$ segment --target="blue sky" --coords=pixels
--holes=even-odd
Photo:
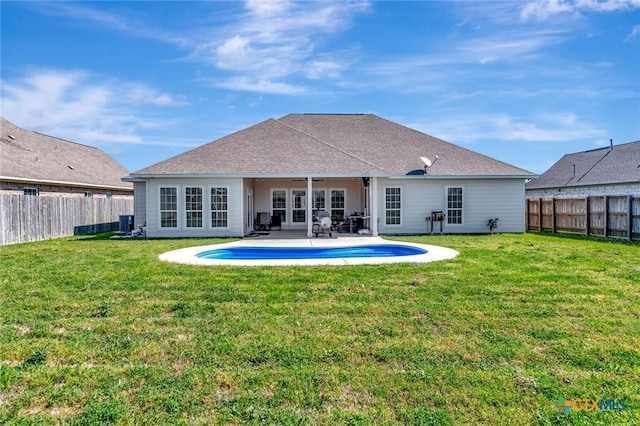
[[[299,2],[250,0],[246,2],[125,2],[61,2],[1,1],[1,115],[19,126],[104,149],[132,172],[259,122],[294,112],[371,113],[540,174],[566,153],[578,151],[640,139],[640,0],[428,1]]]

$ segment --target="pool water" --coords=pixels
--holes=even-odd
[[[271,259],[312,259],[345,258],[388,257],[409,256],[426,254],[427,250],[416,247],[394,244],[378,244],[376,245],[366,245],[339,247],[233,247],[209,250],[196,254],[196,257],[208,259],[227,259],[248,260]]]

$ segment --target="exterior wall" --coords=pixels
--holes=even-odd
[[[222,237],[243,236],[243,178],[237,178],[168,179],[160,178],[155,178],[147,180],[146,205],[147,236],[153,238],[190,237]],[[214,186],[223,186],[228,187],[228,228],[211,228],[210,223],[210,188]],[[178,227],[166,229],[160,227],[160,187],[178,187]],[[187,228],[185,222],[185,188],[199,186],[203,187],[203,228]]]
[[[134,182],[134,229],[138,229],[140,226],[144,226],[147,221],[147,214],[146,210],[147,200],[147,186],[146,182]]]
[[[313,190],[320,189],[325,189],[326,210],[329,210],[330,194],[330,189],[345,189],[345,214],[364,211],[364,192],[361,178],[351,178],[349,179],[326,179],[313,182]],[[307,190],[307,182],[303,180],[298,181],[290,179],[257,179],[252,181],[254,186],[255,213],[262,212],[267,212],[271,213],[271,189],[286,189],[287,193],[288,211],[287,218],[291,218],[291,190],[296,189]],[[307,229],[307,223],[300,223],[292,224],[288,221],[282,225],[282,229]]]
[[[107,193],[111,193],[113,199],[127,199],[133,197],[133,191],[114,190],[104,189],[67,186],[61,186],[44,184],[6,181],[0,181],[0,193],[23,195],[25,188],[34,188],[38,189],[39,196],[74,197],[85,197],[85,192],[91,192],[93,198],[107,198]]]
[[[424,219],[433,212],[440,210],[447,213],[447,187],[463,187],[463,197],[462,224],[448,224],[446,217],[443,225],[443,233],[490,233],[487,223],[489,218],[499,218],[498,226],[494,232],[525,233],[525,195],[523,179],[469,179],[443,180],[421,179],[379,179],[377,191],[378,205],[378,225],[380,234],[424,234],[430,232],[430,223]],[[401,187],[401,225],[385,225],[385,187]],[[440,232],[440,223],[434,222],[434,233]]]
[[[577,197],[612,195],[627,195],[640,196],[640,181],[634,183],[586,186],[540,189],[526,189],[526,195],[528,198],[553,197],[557,198],[564,197]]]

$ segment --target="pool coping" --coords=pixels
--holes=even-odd
[[[163,253],[159,256],[160,260],[169,262],[196,265],[207,265],[214,266],[218,265],[237,266],[300,266],[323,265],[353,265],[403,263],[425,263],[455,258],[459,254],[457,251],[444,247],[410,242],[385,240],[379,237],[358,238],[350,237],[342,237],[335,239],[266,239],[262,240],[246,239],[227,243],[190,247]],[[253,260],[215,259],[199,258],[195,255],[204,251],[234,247],[352,247],[373,244],[396,245],[400,244],[425,249],[427,253],[415,255],[392,257],[365,257],[322,259],[261,259]]]

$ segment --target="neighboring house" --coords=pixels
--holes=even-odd
[[[452,144],[371,114],[291,114],[279,119],[270,119],[131,174],[127,180],[134,182],[136,226],[146,223],[148,237],[244,236],[253,231],[257,213],[262,212],[281,217],[282,229],[305,229],[308,237],[312,235],[311,219],[313,210],[325,210],[335,217],[346,217],[356,212],[365,217],[364,223],[371,234],[424,234],[431,230],[427,218],[435,211],[444,211],[443,231],[447,233],[489,233],[488,218],[499,218],[498,232],[525,232],[525,181],[536,176],[527,171]],[[433,163],[426,171],[421,157],[430,158]],[[439,223],[434,228],[439,232]]]
[[[603,148],[569,154],[565,155],[549,169],[538,178],[532,180],[526,184],[526,194],[528,198],[539,197],[564,197],[614,195],[640,195],[640,141],[617,145],[613,145]]]
[[[129,172],[108,154],[99,149],[20,128],[7,120],[0,118],[1,129],[0,150],[0,193],[66,197],[129,198],[133,197],[133,187],[131,183],[122,181],[122,177],[127,176]]]

